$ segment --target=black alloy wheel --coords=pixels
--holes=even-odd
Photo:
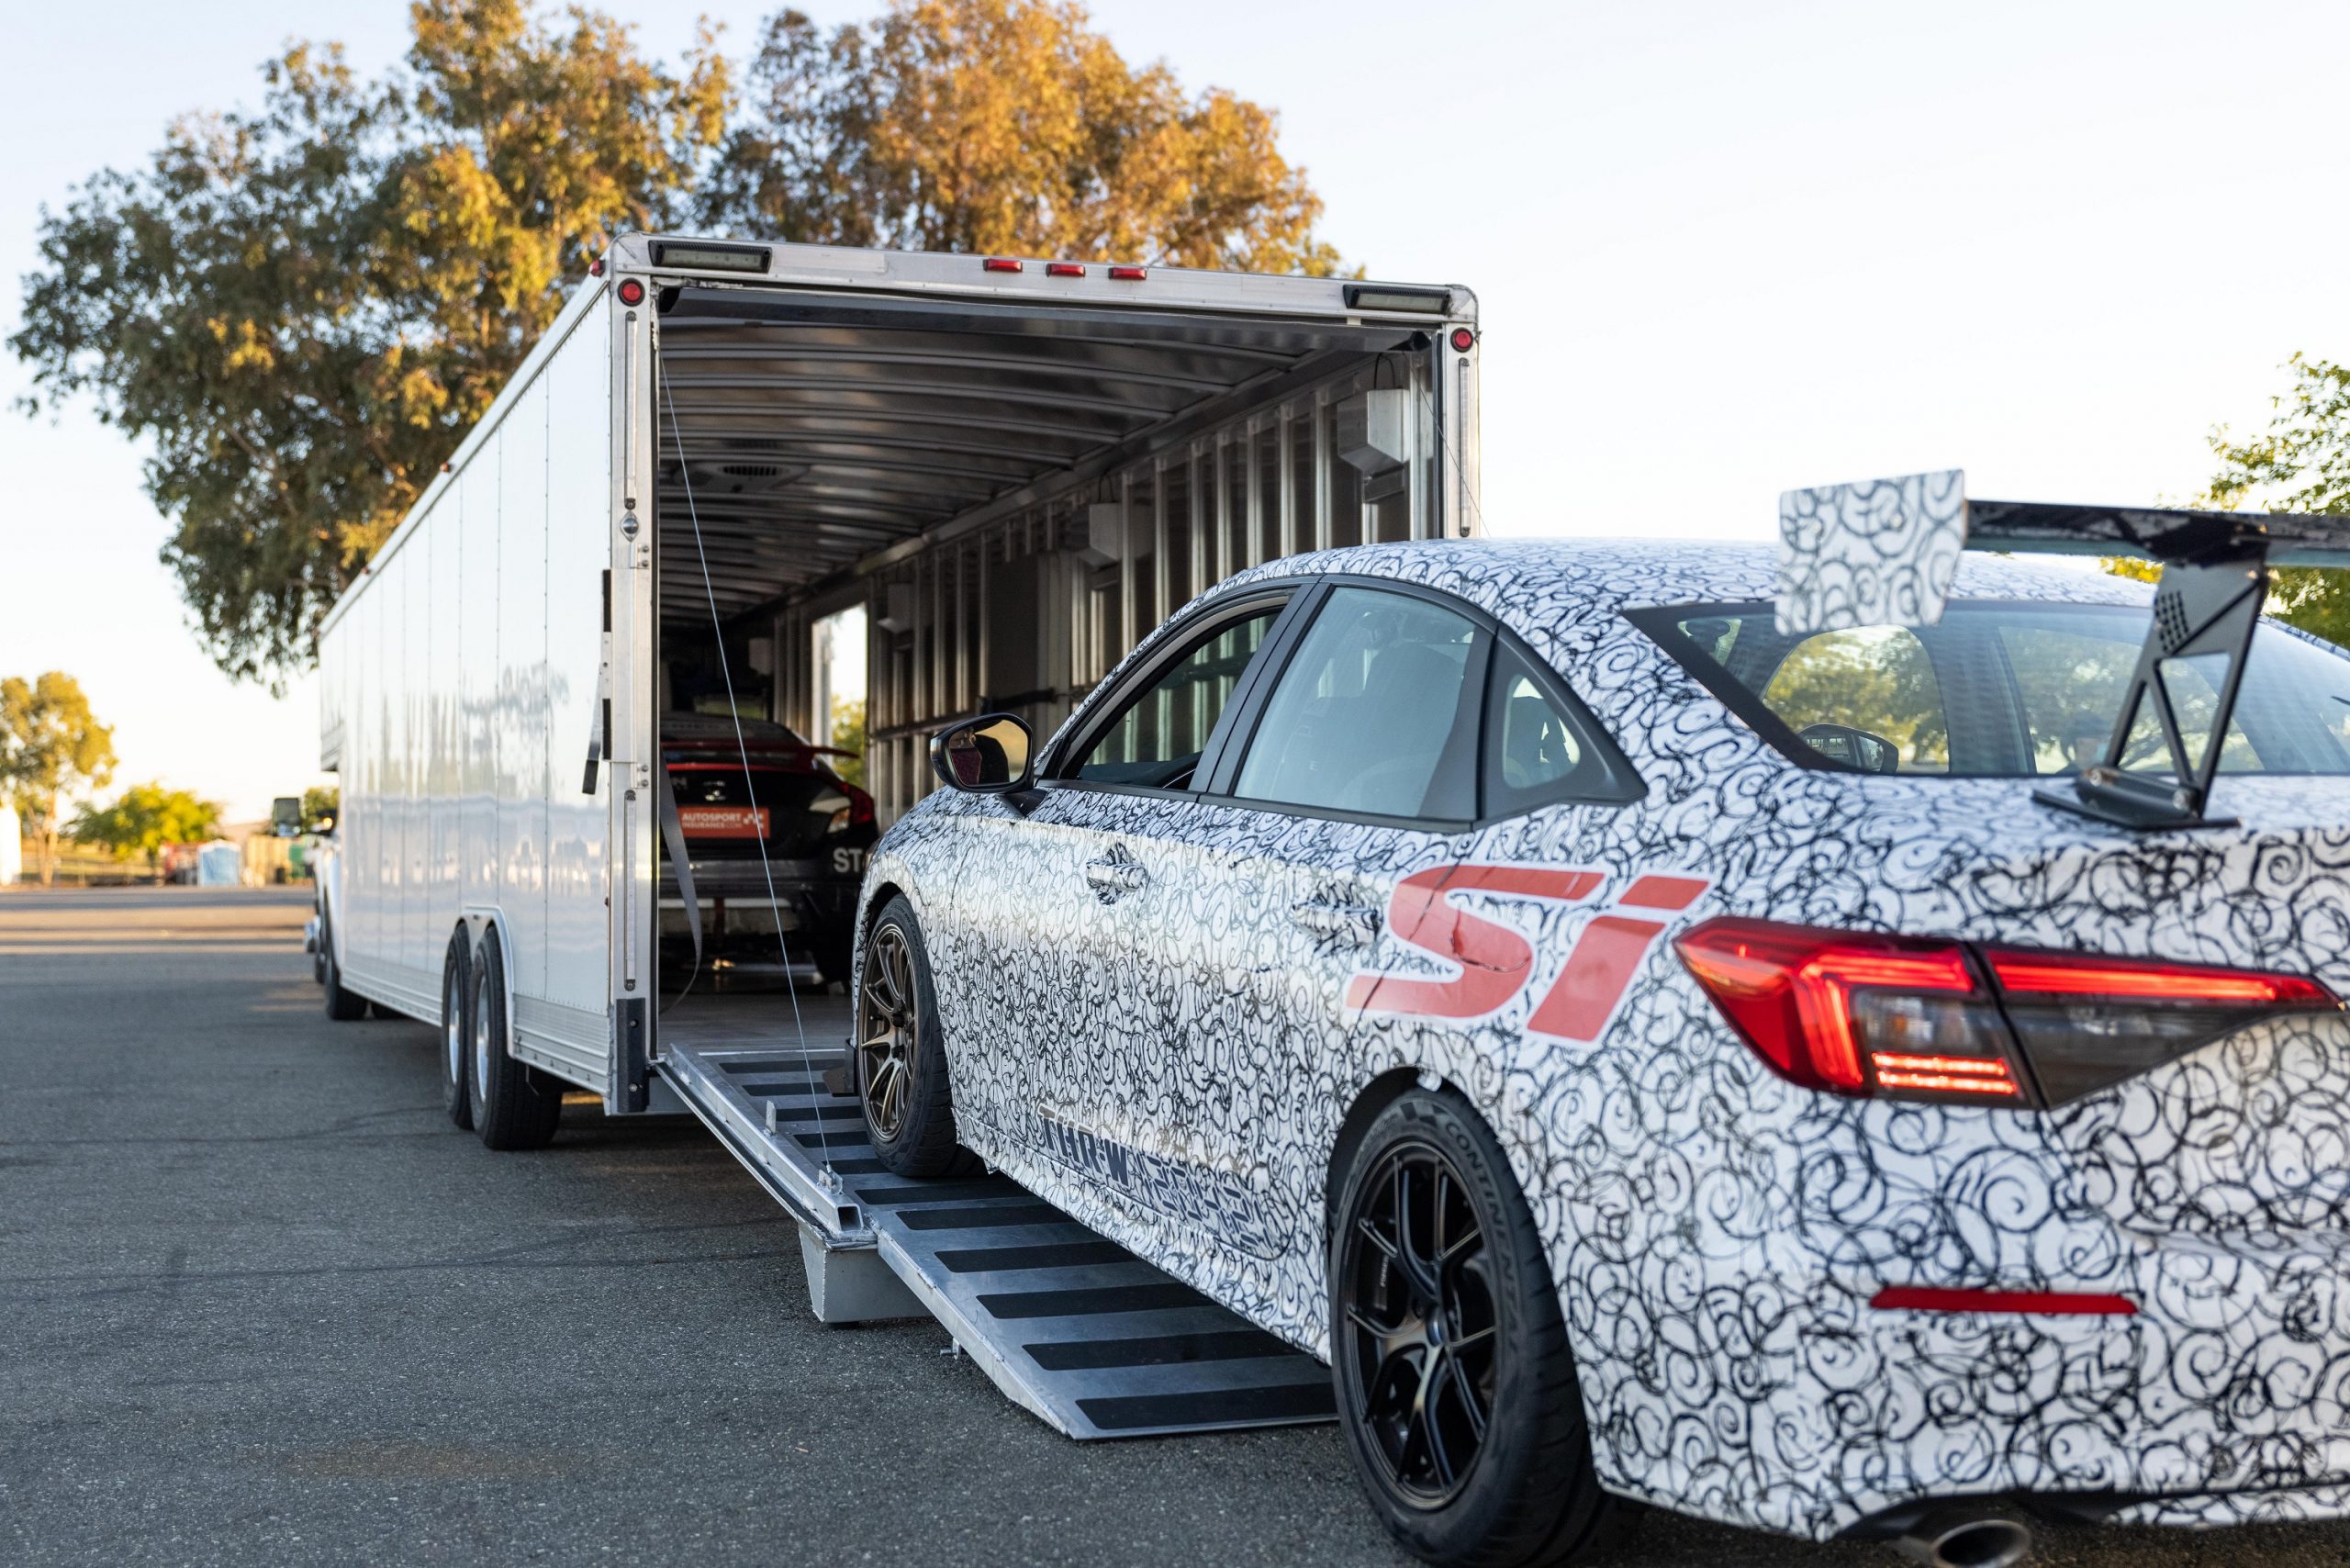
[[[1442,1151],[1431,1144],[1412,1142],[1389,1149],[1366,1183],[1365,1203],[1353,1222],[1363,1244],[1353,1247],[1345,1364],[1367,1430],[1392,1485],[1423,1507],[1440,1507],[1458,1496],[1476,1463],[1491,1417],[1496,1373],[1496,1311],[1484,1233],[1460,1178]]]
[[[1542,1237],[1495,1137],[1465,1100],[1452,1092],[1409,1089],[1374,1116],[1337,1186],[1329,1255],[1333,1373],[1343,1434],[1372,1507],[1402,1546],[1432,1562],[1477,1568],[1531,1568],[1577,1561],[1613,1540],[1628,1510],[1599,1487],[1590,1434]]]

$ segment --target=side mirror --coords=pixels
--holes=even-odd
[[[1031,783],[1032,733],[1024,722],[1011,714],[980,715],[934,734],[931,744],[931,763],[941,783],[969,793],[1000,794],[1024,790]]]
[[[1893,742],[1872,733],[1844,725],[1825,722],[1811,724],[1799,732],[1799,738],[1822,756],[1862,771],[1878,774],[1891,774],[1898,771],[1899,751]]]

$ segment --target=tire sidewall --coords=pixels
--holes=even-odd
[[[474,1118],[471,1092],[472,980],[468,944],[460,936],[453,940],[444,961],[442,1024],[437,1041],[443,1091],[443,1107],[453,1125],[461,1129],[472,1129]],[[453,1025],[457,1032],[455,1048],[452,1050],[449,1033]]]
[[[912,977],[919,1043],[910,1066],[907,1111],[895,1138],[885,1138],[874,1122],[871,1106],[866,1103],[858,1067],[859,1103],[867,1137],[882,1161],[900,1175],[919,1173],[907,1169],[923,1144],[925,1127],[946,1105],[946,1066],[939,1031],[935,988],[926,946],[910,902],[901,894],[891,897],[873,924],[863,949],[864,962],[870,964],[881,932],[893,925],[904,935]],[[862,969],[853,997],[861,1002]]]
[[[1336,1205],[1328,1260],[1332,1361],[1341,1428],[1364,1490],[1391,1532],[1418,1555],[1438,1562],[1477,1559],[1495,1522],[1527,1490],[1566,1481],[1536,1473],[1548,1416],[1542,1397],[1542,1328],[1556,1328],[1559,1309],[1547,1269],[1503,1238],[1515,1237],[1526,1203],[1505,1159],[1480,1120],[1457,1097],[1412,1090],[1378,1114],[1357,1150]],[[1387,1478],[1384,1459],[1361,1419],[1355,1374],[1348,1363],[1347,1313],[1354,1258],[1348,1242],[1368,1183],[1392,1152],[1416,1144],[1435,1148],[1452,1164],[1488,1240],[1495,1298],[1498,1367],[1488,1430],[1466,1484],[1450,1501],[1431,1509],[1401,1496]]]

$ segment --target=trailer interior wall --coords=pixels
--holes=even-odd
[[[950,718],[991,710],[1017,711],[1047,734],[1136,641],[1197,592],[1246,566],[1311,548],[1468,532],[1473,528],[1474,376],[1440,321],[1176,317],[1138,310],[993,308],[956,301],[831,300],[744,289],[686,288],[666,293],[659,330],[659,566],[664,658],[711,644],[712,609],[726,628],[739,689],[757,663],[773,671],[764,694],[772,715],[821,740],[830,723],[814,711],[814,622],[851,604],[867,607],[868,637],[867,783],[887,823],[927,791],[926,735]],[[1340,405],[1372,388],[1408,396],[1407,458],[1371,476],[1341,457]]]
[[[611,329],[598,289],[588,290],[572,306],[327,622],[320,638],[323,762],[339,772],[343,811],[336,945],[352,989],[421,1019],[438,1020],[445,944],[468,910],[496,920],[505,944],[517,1055],[592,1088],[605,1085],[610,1053],[607,879],[609,785],[582,793],[582,768],[594,728],[603,638],[603,571],[610,564]]]

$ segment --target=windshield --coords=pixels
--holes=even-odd
[[[2101,758],[2137,660],[2151,612],[2138,607],[2031,601],[1954,600],[1938,626],[1875,627],[1790,636],[1777,632],[1771,604],[1688,605],[1630,612],[1629,618],[1774,745],[1805,765],[1885,773],[1977,777],[2032,777],[2072,773]],[[2221,773],[2350,774],[2350,661],[2266,624],[2252,641],[2241,694],[2221,748]],[[2216,711],[2223,655],[2166,661],[2163,676],[2191,756],[2199,766]],[[2122,760],[2127,768],[2167,773],[2168,755],[2149,703],[2132,730]]]

